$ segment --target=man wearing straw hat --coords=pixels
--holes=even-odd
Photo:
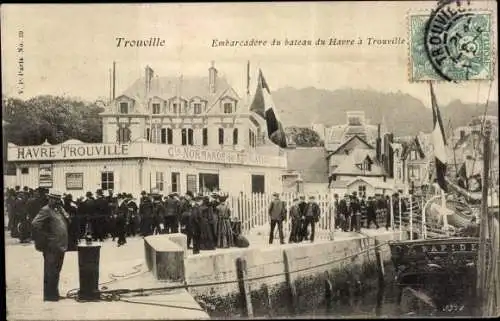
[[[33,230],[33,236],[35,243],[35,248],[39,251],[43,253],[44,261],[44,301],[58,301],[60,298],[58,289],[60,274],[64,260],[64,254],[68,247],[68,229],[69,219],[62,207],[61,194],[54,191],[48,194],[48,204],[41,209],[32,222]]]

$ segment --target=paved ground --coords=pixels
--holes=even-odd
[[[67,299],[56,302],[43,302],[42,298],[43,278],[43,259],[41,254],[35,250],[33,244],[22,244],[6,235],[5,243],[6,267],[7,320],[89,320],[118,319],[124,320],[159,319],[207,319],[208,316],[185,290],[177,290],[155,296],[125,298],[136,303],[126,302],[92,302],[80,303],[72,299]],[[169,285],[153,279],[152,274],[145,269],[144,260],[144,247],[142,238],[129,239],[126,246],[118,248],[115,243],[108,241],[104,242],[101,250],[100,283],[116,280],[106,285],[109,289],[124,288],[140,288],[159,287]],[[67,252],[61,275],[60,294],[65,295],[70,290],[79,287],[78,272],[78,258],[76,252]]]
[[[125,298],[133,302],[92,302],[80,303],[72,299],[62,300],[56,303],[42,301],[43,278],[43,259],[41,253],[36,251],[33,244],[20,244],[17,239],[11,239],[6,230],[5,246],[7,311],[9,320],[82,320],[118,319],[127,320],[154,319],[191,319],[208,318],[207,314],[203,311],[186,290],[178,290],[153,296]],[[110,282],[104,285],[109,289],[124,288],[132,289],[167,286],[168,284],[155,280],[150,272],[146,270],[144,262],[144,246],[142,238],[128,238],[128,244],[123,247],[117,247],[115,242],[108,240],[102,244],[100,260],[100,283]],[[79,287],[77,252],[67,252],[61,274],[60,293],[64,297],[68,291]],[[248,237],[251,248],[259,247],[280,246],[279,239],[275,240],[273,246],[268,244],[269,225],[265,225],[253,230]],[[334,239],[345,239],[359,237],[359,233],[335,231]],[[372,236],[392,232],[381,229],[361,230],[366,234]],[[321,243],[330,241],[326,231],[314,242]],[[232,248],[230,249],[218,249],[215,251],[234,251],[240,249]],[[212,251],[202,251],[202,255],[211,255]],[[187,255],[193,255],[191,251]]]

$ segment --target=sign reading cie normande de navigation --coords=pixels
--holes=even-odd
[[[165,159],[232,164],[272,165],[272,159],[261,155],[250,155],[236,151],[211,150],[189,146],[179,146],[152,144],[133,143],[135,144],[84,144],[64,145],[66,144],[48,146],[44,145],[38,146],[10,146],[8,149],[8,161],[41,161],[103,159],[141,157],[161,158]]]

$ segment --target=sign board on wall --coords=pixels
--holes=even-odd
[[[53,186],[53,181],[52,164],[40,164],[39,167],[39,187],[50,188],[54,187]]]
[[[69,190],[83,190],[83,173],[66,173],[66,189]]]

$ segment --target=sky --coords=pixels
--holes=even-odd
[[[410,13],[425,12],[435,6],[435,1],[387,2],[283,3],[153,4],[105,4],[1,5],[2,38],[2,88],[4,95],[26,98],[41,94],[64,95],[92,101],[109,97],[110,89],[109,69],[116,60],[116,89],[117,95],[144,74],[144,69],[148,64],[158,76],[206,76],[212,60],[220,74],[224,75],[241,96],[245,96],[247,60],[251,62],[251,92],[255,87],[259,67],[263,73],[272,91],[287,86],[298,88],[313,87],[332,90],[344,88],[372,89],[384,92],[402,92],[410,94],[421,100],[426,106],[430,106],[428,85],[424,83],[410,83],[408,79],[408,17]],[[440,82],[435,88],[440,103],[445,104],[456,99],[472,103],[486,103],[489,91],[491,99],[496,100],[498,83],[496,69],[494,81],[476,81],[457,84]],[[342,39],[363,39],[365,45],[357,46],[299,47],[295,46],[265,47],[212,47],[213,40],[248,40],[253,38],[258,40],[287,39],[291,40]],[[117,37],[133,40],[157,37],[165,40],[165,47],[139,48],[117,47]],[[400,45],[370,46],[366,44],[368,36],[379,39],[405,38],[405,43]],[[472,6],[493,11],[496,18],[496,1],[473,1]],[[19,59],[23,57],[23,76],[18,75]],[[19,53],[20,42],[23,42],[23,52]],[[24,85],[17,84],[21,77]],[[495,50],[495,62],[499,56]],[[24,37],[18,37],[21,30]]]

